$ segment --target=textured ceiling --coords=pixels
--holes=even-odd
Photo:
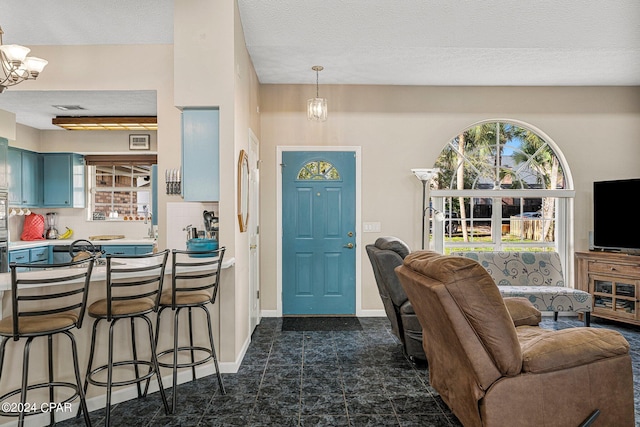
[[[317,64],[326,67],[320,77],[321,83],[350,84],[459,85],[640,85],[640,2],[636,0],[599,1],[595,0],[485,0],[481,1],[445,0],[325,0],[316,2],[293,0],[266,1],[260,0],[238,0],[248,49],[262,83],[308,83],[316,80],[310,66]]]
[[[314,84],[316,77],[310,66],[323,65],[326,69],[320,73],[320,84],[461,85],[515,85],[519,86],[562,85],[640,85],[640,0],[536,0],[401,0],[237,0],[248,49],[261,83]],[[114,44],[169,44],[173,42],[173,5],[175,0],[20,0],[0,0],[0,23],[5,33],[3,42],[27,45]],[[0,95],[0,108],[12,111],[20,110],[17,121],[35,127],[50,126],[50,105],[69,103],[62,98],[30,99],[30,107],[16,105],[21,102],[17,86]],[[102,115],[115,108],[122,114],[139,114],[140,104],[130,111],[122,111],[122,103],[112,96],[117,93],[74,92],[74,104],[90,105],[94,115]],[[140,100],[150,95],[135,92],[131,97]],[[145,108],[155,111],[155,98]]]

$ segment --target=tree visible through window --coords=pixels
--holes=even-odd
[[[535,246],[543,249],[554,247],[557,235],[557,218],[558,190],[567,189],[567,181],[562,163],[555,150],[546,139],[525,126],[506,122],[485,122],[469,128],[448,142],[434,165],[441,171],[433,180],[433,195],[441,195],[439,203],[445,211],[444,244],[452,250],[457,246],[468,248],[470,244],[479,246],[488,245],[494,250],[504,250]]]

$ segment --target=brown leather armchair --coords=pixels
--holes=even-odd
[[[537,326],[515,326],[496,285],[484,268],[475,261],[467,258],[441,255],[433,252],[422,251],[410,254],[396,271],[423,328],[424,347],[429,363],[430,382],[465,427],[484,426],[578,426],[588,420],[595,426],[634,426],[633,377],[628,343],[618,332],[601,328],[578,327],[561,330],[546,330]]]
[[[401,265],[404,258],[410,253],[410,249],[401,239],[387,236],[378,238],[374,244],[367,245],[366,249],[371,263],[378,288],[387,316],[390,320],[393,332],[401,342],[405,353],[412,359],[418,361],[425,361],[426,357],[422,345],[422,329],[411,304],[395,273],[395,268]]]

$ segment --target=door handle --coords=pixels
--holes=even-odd
[[[354,244],[352,243],[348,243],[348,244],[343,246],[344,248],[348,248],[350,249],[354,248]]]

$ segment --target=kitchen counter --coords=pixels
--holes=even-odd
[[[102,265],[95,265],[92,272],[91,278],[91,282],[106,281],[106,266]],[[38,269],[37,271],[24,272],[18,273],[23,277],[27,276],[34,279],[45,278],[50,278],[53,270],[42,270]],[[150,264],[147,259],[142,258],[138,260],[122,259],[116,259],[120,266],[140,267]],[[11,290],[11,273],[0,273],[0,299],[2,296],[2,292]],[[222,269],[226,269],[232,267],[235,263],[235,259],[231,257],[223,259]],[[165,271],[165,275],[171,275],[172,271],[171,258],[169,254]],[[139,272],[137,273],[132,273],[130,277],[145,276],[145,272]],[[199,271],[204,268],[193,267],[193,271]],[[0,318],[2,318],[2,311],[0,307]],[[55,286],[58,284],[51,284],[50,286]]]
[[[25,249],[44,246],[69,245],[79,239],[50,239],[52,240],[44,239],[46,240],[22,241],[11,241],[8,245],[10,251],[13,250]],[[155,243],[155,239],[149,238],[140,238],[138,239],[126,238],[124,239],[102,240],[90,240],[91,243],[97,245],[147,245]]]

